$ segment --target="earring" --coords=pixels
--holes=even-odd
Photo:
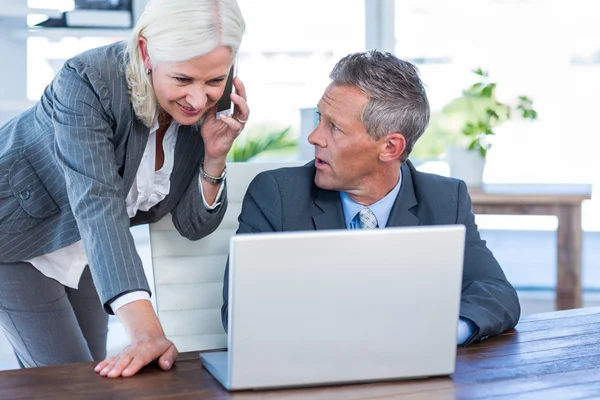
[[[148,67],[147,69],[146,67],[145,72],[147,75],[150,75],[151,71]]]

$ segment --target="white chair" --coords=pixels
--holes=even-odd
[[[224,218],[217,230],[202,240],[190,241],[179,235],[172,223],[170,214],[158,222],[150,225],[150,240],[154,280],[154,293],[158,316],[168,338],[174,342],[179,351],[194,351],[227,347],[226,335],[222,326],[220,312],[222,301],[222,286],[224,270],[229,248],[229,242],[238,227],[237,219],[241,210],[242,201],[251,180],[260,172],[281,167],[303,165],[303,161],[280,163],[229,163],[227,176],[228,208]]]

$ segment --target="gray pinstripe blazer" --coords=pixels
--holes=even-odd
[[[204,153],[202,137],[196,128],[185,126],[179,127],[170,193],[164,200],[147,212],[140,212],[131,221],[127,214],[125,200],[137,172],[148,138],[149,129],[136,118],[130,104],[125,76],[123,42],[84,52],[68,61],[45,91],[40,102],[0,128],[0,254],[0,262],[16,262],[52,252],[82,239],[97,290],[106,310],[111,312],[106,304],[119,295],[135,290],[150,291],[129,229],[130,225],[157,221],[171,211],[174,224],[182,235],[192,240],[200,239],[215,230],[223,218],[227,204],[225,190],[221,206],[211,211],[205,209],[199,189],[198,178],[199,165]]]

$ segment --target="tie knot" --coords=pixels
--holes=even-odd
[[[373,229],[377,228],[378,224],[377,219],[375,215],[370,209],[365,207],[359,211],[359,220],[361,229]]]

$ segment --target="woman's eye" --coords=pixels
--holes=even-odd
[[[188,83],[190,81],[189,78],[178,77],[174,77],[175,80],[180,83]]]
[[[224,82],[225,79],[216,79],[218,80],[213,80],[209,82],[210,84],[214,86],[218,86],[223,82]]]

